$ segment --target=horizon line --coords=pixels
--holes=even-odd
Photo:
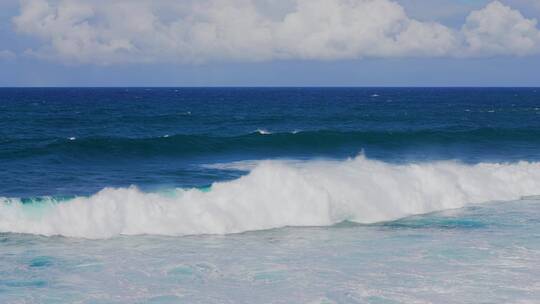
[[[384,85],[380,86],[354,86],[322,85],[286,86],[241,86],[243,85],[235,86],[220,86],[216,85],[202,86],[135,86],[131,85],[123,86],[63,86],[0,86],[0,89],[126,89],[130,88],[155,89],[210,89],[214,88],[219,89],[232,89],[236,88],[243,89],[285,89],[289,88],[293,89],[298,88],[335,88],[354,89],[356,88],[361,89],[378,88],[382,89],[395,88],[456,88],[475,88],[479,89],[486,88],[519,88],[540,89],[540,86],[515,86],[507,85],[493,86],[487,85],[483,86],[467,85],[463,85],[433,86],[429,85],[425,86],[388,86]]]

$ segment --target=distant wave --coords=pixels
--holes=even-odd
[[[257,129],[256,132],[257,133],[261,135],[269,135],[273,133],[265,129]]]
[[[272,133],[265,130],[258,130],[252,133],[238,136],[178,135],[167,135],[149,138],[91,137],[78,137],[74,140],[67,138],[47,139],[33,143],[28,139],[19,144],[16,140],[5,140],[4,148],[0,153],[0,158],[33,156],[46,154],[72,156],[77,158],[102,156],[127,158],[134,157],[167,156],[184,156],[234,152],[304,152],[313,153],[331,151],[341,147],[350,148],[355,154],[367,145],[390,148],[415,147],[425,145],[444,146],[453,144],[502,143],[515,142],[540,143],[540,131],[524,129],[494,129],[484,128],[468,130],[438,130],[400,131],[393,132],[383,131],[294,131],[286,133]]]
[[[208,189],[175,189],[165,193],[146,193],[135,188],[105,189],[91,196],[66,199],[43,199],[25,204],[19,199],[0,198],[0,232],[24,233],[50,236],[55,235],[89,238],[106,238],[122,235],[139,235],[143,234],[172,235],[223,234],[291,226],[326,226],[349,220],[359,223],[372,223],[398,219],[406,216],[462,207],[468,204],[500,200],[511,200],[537,195],[540,191],[540,163],[522,162],[510,164],[484,163],[469,165],[456,162],[440,162],[398,165],[371,160],[361,156],[344,161],[308,161],[295,165],[277,161],[264,161],[255,166],[249,174],[233,181],[215,183]]]

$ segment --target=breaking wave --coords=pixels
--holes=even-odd
[[[135,187],[114,189],[107,188],[89,197],[79,197],[68,199],[41,199],[29,203],[15,198],[0,198],[0,232],[23,233],[51,236],[56,235],[87,238],[108,238],[120,235],[139,235],[144,234],[171,235],[224,234],[292,226],[325,226],[347,221],[370,223],[394,220],[411,215],[462,207],[468,204],[500,200],[513,200],[540,193],[540,163],[532,162],[504,163],[483,163],[471,165],[451,161],[426,163],[392,164],[359,157],[342,161],[310,161],[299,163],[276,161],[263,161],[254,166],[247,175],[232,181],[215,183],[209,188],[178,189],[157,193],[145,193]]]

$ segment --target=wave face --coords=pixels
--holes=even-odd
[[[21,199],[2,198],[0,205],[0,231],[4,232],[89,238],[108,238],[120,235],[138,235],[143,234],[172,235],[223,234],[292,226],[328,226],[344,221],[351,221],[365,224],[398,219],[406,216],[462,207],[468,204],[500,200],[511,200],[540,193],[540,162],[522,162],[509,164],[487,163],[468,165],[456,162],[440,162],[398,165],[373,160],[361,156],[344,161],[312,161],[297,163],[274,161],[264,161],[255,166],[247,175],[232,181],[215,183],[208,189],[180,189],[159,193],[145,193],[134,187],[126,188],[107,188],[89,197],[78,197],[66,200],[46,199],[24,204]]]

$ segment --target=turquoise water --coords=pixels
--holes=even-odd
[[[407,218],[394,222],[370,225],[347,223],[332,227],[288,228],[221,236],[162,237],[158,236],[119,237],[106,240],[90,240],[39,236],[1,234],[0,269],[0,298],[3,302],[76,303],[366,303],[535,303],[540,296],[538,280],[540,251],[540,201],[517,201],[491,204]]]
[[[540,92],[533,88],[482,89],[322,88],[106,89],[0,89],[0,303],[528,303],[536,303],[540,297],[540,161]]]

